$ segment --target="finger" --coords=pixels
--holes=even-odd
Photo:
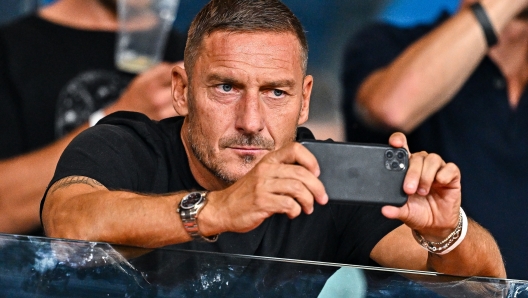
[[[274,194],[282,195],[294,199],[297,204],[301,207],[303,212],[307,214],[311,214],[313,212],[314,196],[309,190],[304,183],[298,180],[294,179],[274,179],[269,181],[269,191]],[[285,208],[291,206],[282,206]],[[282,213],[286,213],[284,210]]]
[[[396,132],[391,135],[389,139],[389,144],[394,147],[399,148],[405,148],[409,153],[409,148],[407,142],[406,136],[402,133],[400,132]]]
[[[409,167],[406,175],[404,180],[404,184],[403,188],[405,193],[409,195],[416,193],[421,179],[423,166],[425,157],[428,154],[425,152],[417,152],[419,153],[414,153],[410,156],[409,161]]]
[[[435,180],[439,171],[445,164],[443,160],[439,155],[435,154],[427,154],[424,158],[422,173],[417,191],[418,195],[424,196],[428,194],[431,188],[431,186]]]
[[[301,205],[295,199],[291,197],[286,195],[276,194],[272,194],[269,198],[270,202],[276,202],[271,209],[271,213],[280,213],[285,214],[291,219],[295,218],[299,216],[303,210]]]
[[[273,170],[268,169],[269,175],[274,178],[280,179],[284,179],[290,181],[294,181],[293,186],[297,187],[301,185],[310,193],[310,200],[313,201],[314,198],[318,203],[323,205],[328,202],[328,197],[324,186],[322,183],[314,174],[304,167],[300,165],[281,164],[271,169]],[[275,190],[275,192],[284,192],[284,190]],[[278,184],[278,186],[282,186],[282,184]],[[310,204],[313,204],[311,201]]]
[[[440,170],[437,174],[436,177],[436,181],[442,185],[447,186],[451,185],[454,188],[459,188],[460,186],[460,182],[461,176],[460,169],[453,163],[446,163]]]
[[[396,219],[405,218],[405,216],[403,208],[399,208],[394,206],[387,205],[382,207],[381,211],[384,216],[390,219]]]
[[[298,164],[305,168],[317,177],[320,175],[320,169],[317,161],[315,157],[309,150],[299,143],[293,142],[287,145],[282,148],[267,155],[263,160],[266,160],[267,162],[289,164]]]

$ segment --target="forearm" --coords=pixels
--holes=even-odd
[[[440,255],[429,253],[427,263],[427,265],[430,270],[442,273],[463,276],[481,276],[505,278],[506,274],[505,269],[499,249],[492,236],[482,227],[470,219],[466,237],[456,249],[444,255]]]
[[[106,242],[123,245],[152,248],[189,241],[190,237],[184,229],[177,210],[179,202],[183,197],[184,193],[165,195],[145,195],[122,191],[111,191],[104,189],[94,190],[93,187],[103,187],[96,185],[92,187],[85,185],[83,191],[74,195],[61,193],[61,190],[56,190],[54,185],[50,190],[45,202],[42,217],[46,235],[52,237]]]
[[[0,161],[0,199],[0,232],[9,233],[26,233],[36,230],[40,225],[39,213],[40,203],[45,190],[53,175],[58,160],[64,149],[74,136],[88,126],[84,125],[60,140],[42,149],[30,153],[5,160]]]
[[[480,25],[470,10],[466,8],[462,10],[439,27],[409,47],[391,64],[368,77],[361,86],[357,94],[356,102],[366,119],[376,125],[386,126],[407,132],[411,131],[433,113],[437,111],[447,103],[459,90],[487,52],[487,45]],[[525,0],[511,1],[483,0],[482,4],[487,12],[496,32],[500,32],[504,27],[526,4]]]

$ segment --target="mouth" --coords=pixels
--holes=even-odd
[[[254,155],[259,154],[263,152],[267,152],[270,151],[269,149],[260,147],[242,146],[232,146],[228,148],[242,155]]]

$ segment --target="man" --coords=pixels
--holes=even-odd
[[[185,71],[178,67],[172,68],[174,107],[181,116],[155,123],[138,113],[121,113],[112,115],[74,139],[62,156],[42,205],[42,220],[47,236],[100,241],[152,248],[175,244],[183,248],[357,264],[377,264],[389,267],[430,270],[462,275],[505,276],[500,254],[490,235],[474,222],[460,219],[460,174],[455,164],[446,164],[439,156],[420,153],[412,154],[404,188],[409,197],[408,203],[400,208],[391,206],[379,207],[330,204],[323,185],[318,179],[319,167],[314,156],[294,139],[310,134],[304,129],[296,130],[308,117],[313,78],[306,74],[307,43],[300,21],[278,0],[213,0],[200,11],[191,25],[185,53]],[[435,246],[440,243],[454,249],[446,254],[427,253],[412,237],[412,228],[422,242]],[[389,141],[393,146],[406,147],[405,136],[396,133]],[[468,225],[467,237],[452,247],[455,233],[462,239],[461,222]]]
[[[21,19],[0,29],[0,137],[2,144],[0,151],[0,233],[40,233],[39,203],[62,151],[73,137],[89,126],[87,121],[91,114],[107,114],[119,110],[139,111],[154,119],[160,119],[175,115],[170,94],[170,78],[167,74],[173,65],[163,63],[138,76],[117,70],[114,63],[115,32],[118,26],[115,0],[60,0],[43,8],[36,14]],[[179,61],[183,59],[184,37],[173,31],[168,40],[165,61]]]
[[[464,177],[463,198],[462,204],[468,215],[488,229],[497,240],[506,264],[509,278],[528,279],[528,260],[520,247],[528,246],[528,222],[525,215],[528,172],[528,160],[526,153],[528,122],[528,94],[525,89],[528,78],[528,59],[528,0],[503,1],[484,0],[479,3],[473,0],[461,1],[460,10],[451,17],[443,15],[436,24],[403,29],[383,24],[374,25],[365,29],[354,38],[347,52],[343,82],[345,87],[344,104],[348,140],[359,142],[381,142],[394,130],[408,133],[410,148],[436,153],[459,166]]]

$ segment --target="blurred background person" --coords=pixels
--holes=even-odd
[[[392,131],[403,131],[408,135],[409,145],[413,149],[438,153],[450,162],[454,162],[461,168],[462,176],[463,207],[471,217],[488,229],[497,240],[505,260],[508,278],[528,279],[528,262],[523,248],[528,246],[528,222],[526,218],[528,183],[528,96],[526,89],[528,75],[528,1],[524,0],[461,0],[459,10],[453,15],[444,12],[433,24],[404,28],[384,23],[372,24],[355,35],[346,51],[342,81],[344,87],[343,110],[348,141],[382,143]]]
[[[60,155],[65,147],[74,136],[89,126],[89,117],[93,121],[116,110],[129,110],[142,112],[153,119],[160,119],[175,115],[170,94],[170,70],[173,64],[161,63],[137,76],[116,69],[114,62],[114,51],[118,21],[116,10],[116,0],[57,0],[32,14],[10,22],[0,28],[0,145],[0,232],[40,234],[39,204]],[[173,30],[169,35],[163,61],[176,62],[182,60],[185,43],[185,36]]]

